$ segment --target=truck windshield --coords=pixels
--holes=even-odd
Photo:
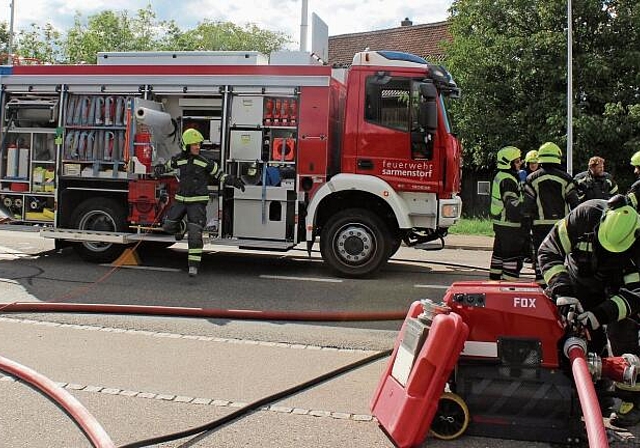
[[[452,134],[452,127],[448,112],[448,108],[452,99],[443,95],[440,95],[439,98],[442,113],[444,120],[444,124],[448,133]]]

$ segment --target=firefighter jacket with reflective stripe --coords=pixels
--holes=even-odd
[[[599,305],[603,308],[609,322],[623,319],[640,311],[640,243],[636,242],[629,250],[621,253],[613,253],[605,250],[597,240],[597,230],[607,206],[605,200],[590,200],[580,205],[567,216],[556,223],[538,250],[538,261],[550,294],[554,299],[560,296],[570,296],[578,298],[586,310],[590,310]]]
[[[628,203],[633,206],[636,210],[640,212],[640,179],[634,182],[627,193]]]
[[[524,187],[525,213],[532,218],[533,225],[551,225],[564,217],[580,203],[572,177],[557,164],[544,163],[541,168],[527,176]]]
[[[574,180],[579,198],[581,202],[592,199],[608,199],[618,192],[618,187],[612,176],[609,173],[605,172],[600,176],[595,176],[589,171],[585,171],[576,175]]]
[[[522,207],[523,201],[519,182],[516,170],[499,170],[494,177],[491,188],[491,197],[490,214],[494,224],[509,227],[521,227],[522,217]]]
[[[219,168],[217,163],[209,160],[200,155],[195,156],[188,153],[184,152],[171,158],[165,165],[171,169],[178,169],[180,180],[178,190],[175,196],[176,201],[185,203],[204,202],[208,202],[209,198],[208,185],[211,178],[217,182],[223,182],[225,175]]]

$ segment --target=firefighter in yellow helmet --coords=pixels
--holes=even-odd
[[[631,205],[635,208],[640,211],[640,151],[635,152],[630,159],[630,163],[634,170],[634,175],[636,176],[636,180],[631,186],[627,194],[628,199]]]
[[[580,203],[572,176],[563,169],[561,165],[562,151],[554,142],[546,142],[539,147],[538,154],[538,160],[541,167],[526,178],[524,186],[525,215],[531,218],[532,239],[534,248],[539,248],[543,240],[556,222],[564,217]],[[544,287],[544,280],[537,265],[536,268],[536,282]]]
[[[539,168],[538,155],[538,150],[531,150],[526,153],[524,160],[524,167],[518,172],[521,183],[525,182],[527,176]]]
[[[202,233],[206,223],[206,206],[209,201],[208,183],[210,179],[222,184],[245,190],[244,184],[241,179],[224,173],[215,161],[211,161],[200,154],[200,146],[205,137],[197,130],[189,127],[182,135],[182,150],[180,154],[174,156],[165,164],[159,164],[154,167],[154,173],[158,177],[169,171],[178,169],[180,173],[180,184],[174,199],[174,203],[168,212],[163,224],[163,230],[176,235],[176,240],[182,240],[185,231],[180,227],[185,214],[187,217],[188,247],[188,268],[189,276],[196,276],[202,256],[203,240]]]
[[[517,147],[508,146],[499,150],[497,154],[497,170],[491,186],[491,195],[490,214],[493,222],[494,242],[490,268],[490,280],[514,280],[518,278],[523,265],[523,246],[525,242],[525,236],[522,226],[522,195],[518,175],[518,171],[522,163],[521,158],[521,152]]]
[[[539,264],[547,286],[546,293],[552,298],[567,321],[576,321],[586,326],[590,334],[589,351],[606,356],[607,335],[615,356],[628,353],[640,356],[637,319],[640,308],[640,242],[638,238],[640,230],[640,216],[634,208],[628,205],[625,196],[618,194],[607,201],[596,199],[584,202],[555,224],[539,248]],[[616,384],[617,389],[625,390],[624,404],[617,412],[617,426],[630,426],[640,422],[640,386],[633,387]],[[603,325],[607,326],[606,335],[603,329]]]

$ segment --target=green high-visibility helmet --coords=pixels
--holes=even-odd
[[[531,150],[526,153],[524,161],[527,163],[539,163],[538,159],[539,155],[537,150]]]
[[[636,234],[640,226],[640,216],[631,205],[626,205],[615,209],[610,209],[606,211],[599,226],[597,236],[599,241],[603,248],[610,252],[618,253],[623,252],[630,248],[636,240]]]
[[[630,160],[630,164],[635,167],[640,167],[640,151],[637,151],[637,152],[633,154]]]
[[[538,151],[538,159],[539,163],[552,163],[559,164],[561,163],[562,153],[561,149],[555,143],[551,142],[546,142],[541,145]]]
[[[499,150],[497,154],[497,169],[511,169],[511,162],[521,157],[521,151],[517,147],[511,146],[507,146]]]
[[[192,144],[200,143],[205,140],[203,136],[198,130],[191,128],[184,130],[182,135],[182,139],[185,150]]]

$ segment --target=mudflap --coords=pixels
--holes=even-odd
[[[417,318],[423,311],[423,304],[415,301],[411,306],[395,344],[394,351],[377,387],[370,404],[372,412],[386,433],[399,448],[420,445],[426,438],[433,418],[437,410],[439,399],[462,350],[468,334],[468,328],[459,315],[451,313],[436,314],[432,320],[430,328]]]

